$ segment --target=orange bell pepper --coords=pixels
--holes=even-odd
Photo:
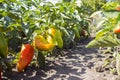
[[[36,48],[42,51],[46,51],[53,50],[53,49],[55,46],[55,44],[50,43],[41,35],[37,35],[34,39],[33,44]]]
[[[117,26],[113,31],[115,34],[120,33],[120,26]]]
[[[50,28],[49,30],[48,28],[48,33],[47,40],[48,42],[56,45],[60,48],[64,47],[63,46],[63,41],[62,36],[60,30],[54,28]]]
[[[46,31],[48,31],[47,40],[48,42],[53,44],[57,45],[56,36],[56,32],[57,32],[55,28],[51,28]]]
[[[30,63],[31,62],[34,55],[34,50],[33,46],[32,46],[29,44],[26,44],[22,45],[22,48],[20,53],[20,57],[18,61],[17,66],[18,72],[22,72]]]

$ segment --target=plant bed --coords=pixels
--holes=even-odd
[[[43,70],[40,68],[39,68],[32,66],[27,67],[27,68],[24,72],[20,73],[17,72],[16,67],[14,67],[12,72],[4,71],[3,80],[21,80],[19,79],[28,80],[41,80],[39,79],[46,80],[57,80],[61,79],[74,80],[107,80],[105,79],[110,80],[108,79],[115,80],[113,79],[119,80],[119,76],[117,74],[113,74],[109,69],[112,67],[108,65],[107,67],[101,68],[103,67],[100,67],[104,65],[104,61],[106,58],[107,57],[112,55],[110,53],[106,54],[99,53],[101,52],[99,51],[98,53],[98,49],[94,48],[93,49],[89,49],[85,48],[86,44],[90,41],[89,40],[85,40],[87,41],[77,43],[77,46],[73,49],[64,50],[62,55],[58,57],[47,57],[46,64],[46,66],[44,70]]]

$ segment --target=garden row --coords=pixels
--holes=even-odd
[[[0,70],[2,73],[2,70],[7,69],[10,71],[12,70],[12,65],[16,65],[18,72],[22,72],[28,65],[33,64],[36,66],[43,68],[45,67],[45,60],[46,56],[50,54],[51,55],[60,50],[69,48],[82,38],[87,38],[89,35],[90,37],[91,27],[88,26],[92,26],[93,27],[100,32],[98,32],[96,38],[90,43],[89,43],[87,47],[104,47],[108,46],[110,47],[117,46],[119,43],[118,39],[116,36],[118,32],[119,34],[119,30],[113,31],[116,25],[119,25],[119,4],[115,2],[109,3],[105,3],[108,1],[102,0],[99,1],[95,0],[91,1],[91,0],[86,1],[82,0],[81,4],[76,3],[76,0],[68,2],[61,2],[54,4],[50,2],[46,2],[38,0],[27,0],[29,1],[21,0],[1,0],[0,3],[0,55]],[[101,16],[101,24],[98,24],[94,26],[89,24],[93,23],[92,18],[94,21],[96,14],[95,16],[93,12],[100,10],[105,16],[104,20]],[[99,29],[95,27],[99,25]],[[92,14],[94,16],[89,16]]]

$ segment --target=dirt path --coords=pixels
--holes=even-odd
[[[75,49],[71,49],[67,51],[64,52],[64,55],[56,58],[51,58],[47,61],[47,65],[45,70],[37,69],[39,68],[28,67],[27,71],[23,73],[17,73],[14,69],[12,73],[8,72],[5,75],[3,80],[120,80],[120,77],[116,75],[111,74],[109,70],[108,71],[96,72],[96,67],[101,66],[103,64],[103,60],[105,59],[104,55],[101,54],[97,52],[97,49],[89,49],[85,48],[85,47],[87,43],[85,42],[81,42],[83,43],[78,43],[77,47]]]

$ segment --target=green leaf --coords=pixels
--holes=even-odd
[[[0,0],[0,2],[4,2],[6,0]]]
[[[119,6],[119,3],[115,2],[109,2],[105,4],[102,8],[106,11],[115,10],[115,8]]]
[[[73,28],[75,35],[75,36],[78,40],[80,37],[80,32],[78,28],[79,27],[75,27]]]
[[[117,18],[120,13],[120,12],[116,11],[115,12],[111,11],[109,12],[103,12],[104,15],[109,18]]]
[[[0,33],[0,56],[3,58],[7,58],[8,52],[8,45],[5,35],[2,33]]]
[[[7,32],[11,31],[11,29],[7,27],[1,27],[0,25],[0,32]]]
[[[17,56],[16,54],[14,61],[13,59],[12,64],[16,64],[18,61],[20,57],[20,53],[21,52],[17,53]]]
[[[61,16],[64,18],[69,19],[71,18],[66,15],[62,13],[61,14]]]
[[[108,33],[108,30],[104,29],[100,30],[96,35],[96,39],[100,38],[101,37],[107,33]]]
[[[108,35],[110,36],[102,36],[98,38],[96,38],[87,44],[89,45],[85,46],[88,48],[93,48],[106,47],[110,47],[119,46],[120,45],[120,41],[116,38],[112,36]]]
[[[45,57],[41,51],[38,51],[37,56],[37,61],[40,68],[44,69],[46,64],[45,61]]]
[[[10,17],[10,18],[18,20],[19,19],[18,15],[16,15],[13,13],[8,13],[8,17]]]
[[[60,27],[60,29],[61,29],[64,34],[65,32],[65,35],[70,36],[70,35],[66,28],[64,27]]]
[[[118,24],[118,21],[120,25],[120,12],[116,20],[117,22]]]
[[[7,16],[13,19],[17,19],[16,20],[20,19],[18,15],[14,13],[10,12],[3,12],[2,14],[3,16]]]

